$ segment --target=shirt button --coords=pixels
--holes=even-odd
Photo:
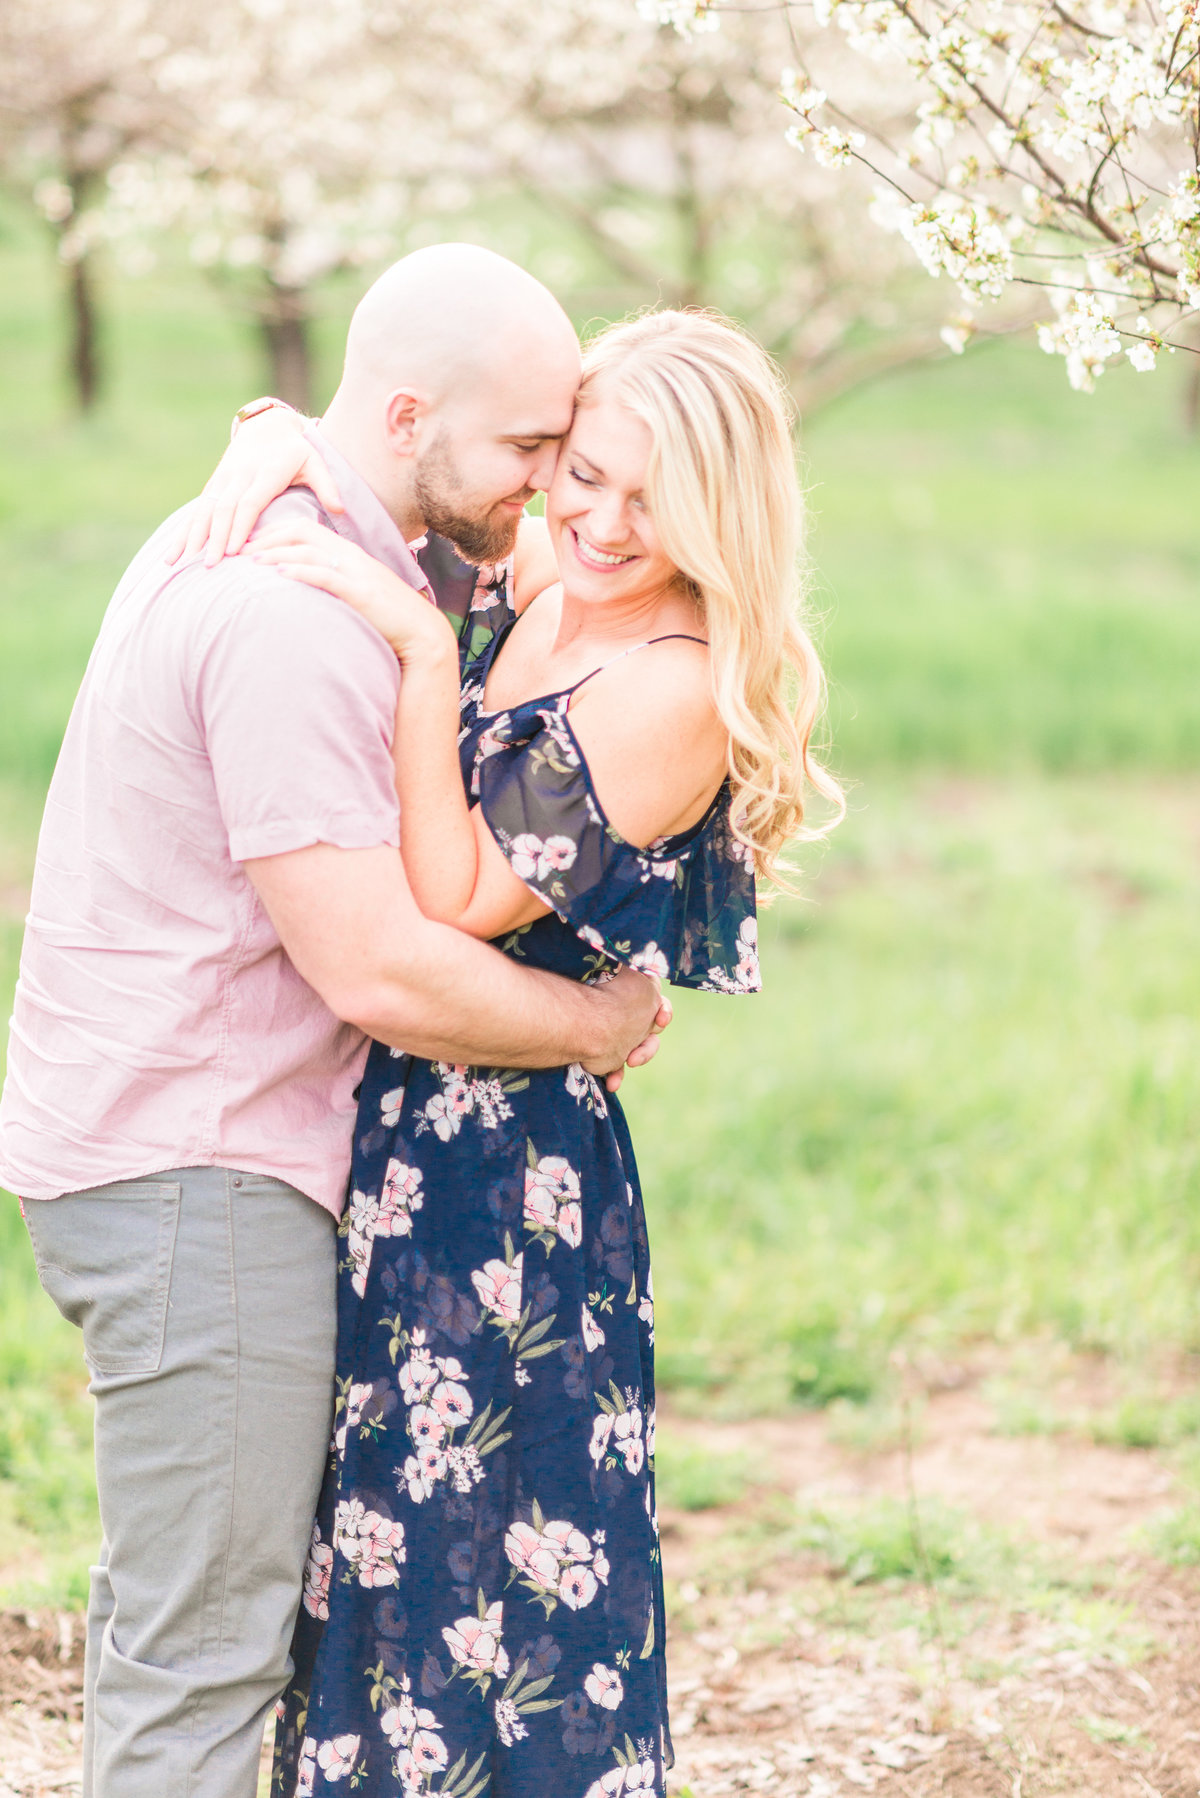
[[[243,1179],[239,1176],[235,1176],[232,1181],[233,1188],[241,1188],[243,1185]]]

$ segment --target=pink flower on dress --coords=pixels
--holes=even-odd
[[[484,1308],[493,1312],[505,1322],[514,1323],[520,1322],[523,1255],[518,1254],[509,1265],[498,1259],[486,1262],[483,1268],[472,1272],[471,1281]]]
[[[514,874],[523,881],[536,879],[543,841],[533,833],[522,833],[512,839],[509,846],[509,860]]]
[[[626,1767],[624,1774],[624,1788],[626,1792],[645,1793],[653,1793],[655,1789],[655,1766],[653,1761],[645,1760],[640,1763],[634,1763]]]
[[[505,1537],[505,1554],[517,1572],[523,1573],[544,1589],[553,1591],[557,1586],[559,1570],[559,1556],[554,1546],[546,1542],[541,1534],[526,1523],[518,1521],[511,1526]]]
[[[461,1617],[453,1626],[443,1628],[442,1635],[455,1662],[478,1671],[494,1671],[498,1677],[506,1677],[509,1659],[501,1646],[502,1600],[488,1606],[485,1618]]]
[[[604,1413],[594,1418],[589,1453],[594,1463],[598,1466],[604,1458],[613,1429],[613,1417],[611,1413]]]
[[[430,1729],[418,1729],[413,1738],[409,1752],[414,1766],[425,1776],[441,1771],[447,1765],[448,1753],[445,1743]]]
[[[588,1788],[585,1798],[612,1798],[624,1790],[625,1768],[618,1766],[604,1774]]]
[[[423,1177],[420,1170],[405,1165],[394,1157],[389,1161],[383,1184],[375,1233],[386,1236],[403,1236],[412,1232],[411,1212],[423,1207],[423,1198],[419,1190]]]
[[[535,1229],[554,1230],[557,1224],[558,1208],[554,1194],[544,1186],[530,1184],[527,1176],[524,1210],[525,1222]]]
[[[615,1669],[611,1669],[600,1663],[595,1663],[590,1674],[584,1678],[584,1691],[591,1702],[601,1707],[613,1710],[618,1708],[624,1696],[623,1682]]]
[[[438,1373],[428,1349],[414,1340],[409,1359],[399,1371],[397,1377],[399,1388],[407,1404],[412,1405],[422,1401],[437,1383]]]
[[[317,1751],[317,1762],[329,1783],[333,1783],[353,1772],[361,1741],[360,1735],[343,1735],[321,1744]]]
[[[591,1559],[591,1544],[587,1536],[565,1520],[556,1520],[545,1524],[542,1531],[542,1539],[555,1546],[562,1556],[582,1560]]]
[[[589,1567],[572,1564],[563,1570],[558,1586],[558,1596],[571,1610],[578,1610],[587,1606],[595,1596],[598,1589],[596,1577]]]
[[[435,1387],[429,1402],[431,1407],[448,1429],[452,1430],[469,1421],[473,1414],[473,1402],[469,1392],[464,1385],[448,1380],[444,1380]]]
[[[316,1739],[306,1736],[302,1743],[298,1764],[295,1798],[312,1798],[314,1780],[316,1773]]]
[[[582,1237],[581,1207],[578,1201],[569,1201],[559,1208],[557,1220],[557,1235],[572,1248],[580,1247]]]
[[[334,1554],[331,1545],[322,1541],[318,1524],[314,1521],[309,1552],[304,1574],[303,1601],[305,1609],[314,1617],[323,1621],[329,1618],[328,1598]]]
[[[604,1345],[606,1340],[605,1333],[596,1321],[591,1311],[585,1303],[581,1307],[581,1331],[585,1348],[589,1353]]]
[[[636,970],[665,979],[669,973],[669,965],[665,955],[653,941],[630,957],[630,966]]]
[[[401,1113],[405,1091],[405,1087],[401,1086],[385,1094],[380,1101],[381,1123],[388,1128],[392,1128],[398,1123]]]
[[[409,1419],[409,1433],[415,1447],[419,1449],[426,1446],[439,1447],[444,1441],[446,1434],[446,1428],[442,1418],[429,1404],[417,1404],[411,1412]]]
[[[574,863],[577,856],[577,845],[572,838],[561,835],[545,838],[540,858],[539,873],[543,875],[547,872],[568,870]]]
[[[368,1512],[359,1528],[357,1554],[354,1558],[359,1584],[369,1588],[399,1584],[397,1563],[406,1560],[403,1523],[383,1518],[377,1512]]]

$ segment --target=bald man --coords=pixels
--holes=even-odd
[[[96,1403],[96,1462],[104,1545],[92,1574],[85,1681],[84,1798],[254,1798],[264,1715],[282,1686],[333,1408],[336,1237],[350,1161],[355,1098],[369,1037],[444,1062],[537,1067],[580,1061],[599,1074],[648,1055],[658,1001],[649,982],[629,973],[594,991],[532,970],[418,914],[403,875],[390,753],[399,669],[385,642],[339,601],[244,558],[164,564],[171,520],[136,557],[111,601],[67,731],[43,821],[0,1113],[0,1178],[21,1195],[44,1288],[81,1333]],[[340,389],[310,440],[333,471],[343,509],[328,512],[306,487],[284,494],[265,518],[318,517],[424,589],[408,540],[433,527],[477,561],[508,553],[525,500],[547,482],[572,413],[580,357],[571,324],[545,289],[504,259],[462,245],[417,253],[385,274],[355,312]]]

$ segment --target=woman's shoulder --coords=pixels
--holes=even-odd
[[[726,773],[729,734],[718,712],[712,692],[707,644],[671,638],[650,643],[605,668],[580,688],[571,705],[571,729],[586,761],[598,799],[614,828],[633,845],[645,845],[690,825],[701,815]]]

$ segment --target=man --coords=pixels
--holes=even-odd
[[[616,1069],[664,1018],[651,985],[633,974],[593,991],[526,969],[418,914],[402,874],[390,747],[399,672],[388,646],[345,605],[245,559],[166,565],[167,525],[139,552],[111,602],[64,740],[40,840],[0,1121],[0,1178],[22,1195],[42,1282],[62,1312],[81,1327],[96,1400],[96,1458],[105,1547],[92,1579],[85,1678],[85,1798],[253,1798],[263,1715],[289,1674],[288,1646],[330,1424],[334,1360],[334,1236],[349,1164],[354,1101],[368,1037],[448,1062],[540,1067],[580,1060],[597,1073]],[[546,484],[571,416],[580,363],[573,329],[549,294],[515,266],[482,251],[453,245],[407,257],[367,294],[351,324],[343,380],[314,441],[333,469],[344,511],[328,516],[310,491],[293,489],[271,515],[319,515],[427,591],[407,542],[431,526],[479,561],[507,553],[526,499]]]

